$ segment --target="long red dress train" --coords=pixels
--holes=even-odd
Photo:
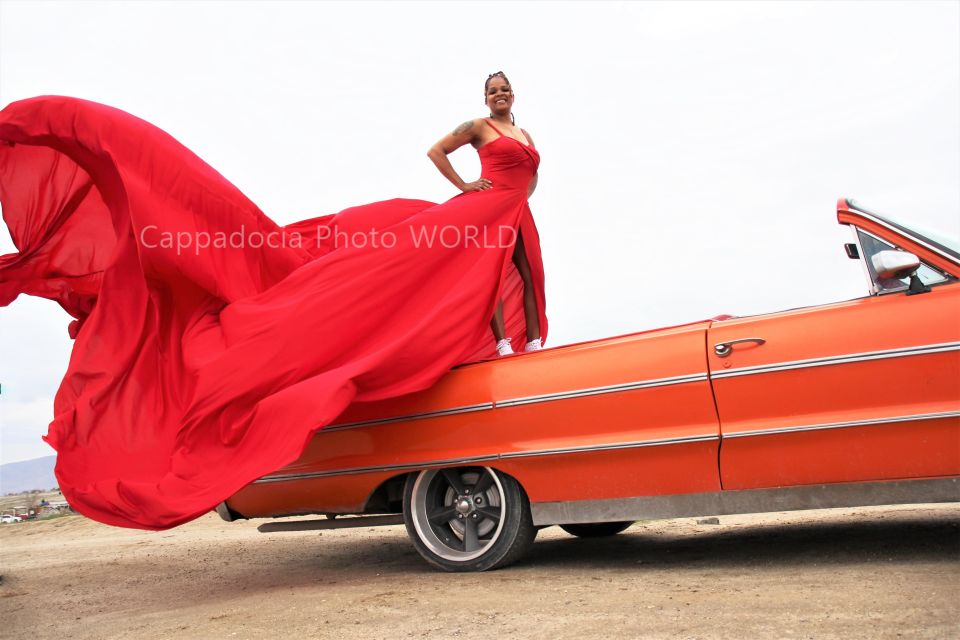
[[[480,148],[484,176],[492,180],[493,189],[459,195],[442,204],[400,199],[366,205],[284,227],[276,225],[228,181],[166,133],[120,110],[73,98],[43,97],[12,103],[0,113],[0,204],[18,253],[0,256],[0,307],[24,293],[54,299],[75,319],[69,330],[76,339],[46,439],[58,452],[56,474],[66,498],[81,513],[108,524],[149,529],[170,528],[203,514],[248,483],[295,460],[315,431],[334,420],[349,403],[377,400],[425,389],[456,364],[495,357],[489,319],[502,296],[508,334],[517,345],[525,340],[521,281],[511,258],[518,230],[533,274],[542,338],[548,334],[538,236],[525,195],[539,162],[537,150],[504,136]]]

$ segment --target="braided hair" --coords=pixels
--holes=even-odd
[[[488,91],[490,81],[495,77],[500,77],[509,85],[511,85],[510,80],[506,76],[503,71],[499,71],[489,74],[485,82],[484,91],[485,97],[487,89]],[[515,127],[515,117],[511,111],[511,122]],[[512,85],[511,89],[512,92]]]

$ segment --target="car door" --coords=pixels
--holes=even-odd
[[[704,344],[708,322],[687,325],[575,344],[499,360],[492,375],[496,419],[484,427],[483,438],[499,446],[496,467],[518,479],[533,504],[624,498],[670,494],[715,492],[720,489],[718,469],[719,428],[706,368]]]
[[[708,332],[708,363],[721,424],[720,470],[723,489],[744,489],[809,484],[957,475],[960,471],[960,285],[951,277],[934,277],[930,292],[909,296],[903,287],[875,286],[874,291],[883,294],[841,303],[713,323]]]

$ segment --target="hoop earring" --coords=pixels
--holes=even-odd
[[[511,121],[513,126],[515,126],[515,118],[513,113],[511,111]]]

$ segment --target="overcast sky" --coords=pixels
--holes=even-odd
[[[862,268],[842,253],[850,232],[836,224],[835,203],[840,195],[960,237],[960,5],[956,2],[538,3],[516,4],[270,2],[78,3],[1,1],[0,6],[0,104],[41,94],[71,95],[120,107],[163,128],[210,163],[280,224],[394,196],[444,201],[456,193],[425,156],[430,145],[465,119],[484,116],[482,85],[489,73],[503,69],[514,85],[516,122],[531,132],[542,155],[539,185],[531,204],[541,235],[552,346],[702,319],[722,313],[746,315],[848,299],[867,294]],[[69,356],[68,317],[52,302],[22,297],[0,313],[0,463],[52,454],[40,438],[52,416],[52,400]],[[465,180],[476,179],[480,167],[475,152],[465,147],[452,158]],[[0,254],[16,250],[2,230]]]

